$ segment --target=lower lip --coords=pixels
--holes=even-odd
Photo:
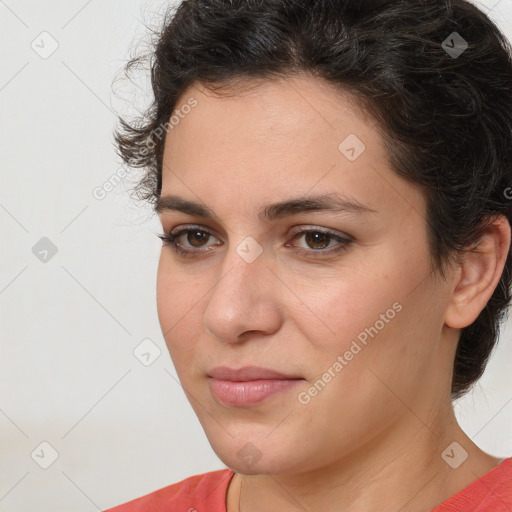
[[[209,378],[209,384],[210,390],[214,398],[226,405],[233,406],[246,406],[258,403],[280,392],[291,389],[304,379],[289,379],[283,380],[271,379],[244,381],[229,381],[212,378]]]

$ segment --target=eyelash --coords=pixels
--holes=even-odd
[[[337,253],[346,250],[347,246],[354,241],[349,238],[340,236],[329,231],[316,228],[299,231],[292,236],[292,241],[306,234],[313,233],[319,233],[328,237],[330,243],[332,239],[339,242],[339,245],[329,249],[313,249],[307,250],[303,249],[299,249],[299,254],[316,257],[320,257]],[[188,257],[201,254],[210,250],[196,250],[184,249],[177,241],[182,235],[194,232],[198,232],[213,236],[210,232],[204,229],[200,226],[189,226],[188,228],[182,229],[175,233],[166,233],[157,235],[162,241],[164,245],[169,245],[179,256]]]

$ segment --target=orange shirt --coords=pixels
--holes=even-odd
[[[226,512],[226,496],[228,484],[235,473],[229,469],[224,469],[190,477],[184,480],[122,505],[110,509],[104,512]],[[512,457],[503,461],[495,468],[435,508],[432,512],[512,512]]]
[[[468,486],[460,491],[443,503],[435,508],[432,512],[512,512],[512,458],[507,458],[496,467]]]

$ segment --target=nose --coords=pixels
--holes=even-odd
[[[256,334],[260,335],[271,334],[277,331],[281,324],[281,314],[279,304],[279,286],[278,279],[268,266],[268,258],[264,251],[254,259],[246,257],[243,251],[243,247],[238,246],[229,250],[224,259],[222,269],[222,274],[209,295],[207,305],[203,315],[203,321],[205,329],[216,338],[227,343],[235,343],[243,341]]]

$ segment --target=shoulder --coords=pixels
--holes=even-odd
[[[462,510],[470,510],[474,512],[510,512],[512,509],[512,458],[507,458],[489,472],[459,492],[441,505],[435,508],[432,512],[456,512]]]
[[[178,507],[185,512],[196,512],[200,510],[207,510],[211,512],[226,512],[226,494],[229,483],[234,474],[229,468],[193,476],[144,496],[105,511],[106,512],[161,512],[174,510]]]

